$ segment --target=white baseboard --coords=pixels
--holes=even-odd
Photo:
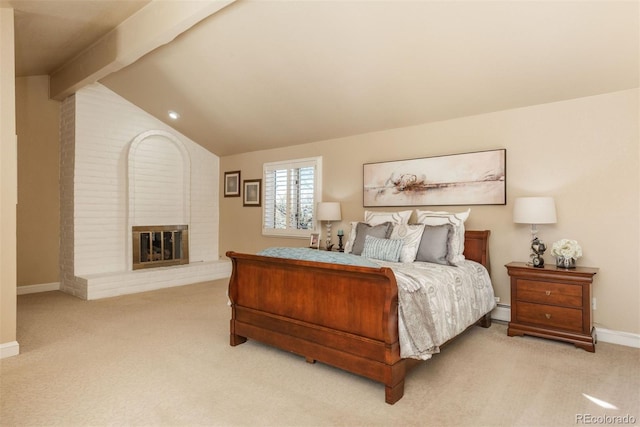
[[[492,319],[507,322],[509,322],[511,317],[510,316],[510,306],[498,303],[496,308],[493,310],[491,315]]]
[[[43,292],[60,290],[60,282],[51,282],[53,283],[37,284],[33,285],[17,286],[17,295],[21,295],[28,294]]]
[[[636,334],[596,327],[597,340],[600,342],[604,342],[622,345],[625,346],[637,348],[640,348],[640,335]]]
[[[598,342],[603,342],[621,345],[636,348],[640,348],[640,334],[637,334],[596,327],[596,334]],[[511,318],[510,306],[503,304],[497,304],[497,307],[492,312],[492,319],[502,321],[509,322]]]
[[[9,357],[15,356],[19,354],[19,344],[16,340],[12,342],[4,343],[0,344],[0,359],[3,359]]]

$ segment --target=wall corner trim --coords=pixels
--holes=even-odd
[[[9,342],[0,344],[0,359],[2,359],[18,355],[19,353],[19,343],[16,341],[11,341],[13,342]]]

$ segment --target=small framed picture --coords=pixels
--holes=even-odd
[[[229,172],[224,172],[224,197],[240,197],[240,177],[241,171],[233,171]]]
[[[320,240],[319,237],[319,233],[312,233],[310,236],[310,241],[309,246],[314,249],[319,249]]]
[[[253,179],[251,180],[246,180],[243,182],[244,190],[243,206],[250,206],[261,207],[261,185],[262,179]]]

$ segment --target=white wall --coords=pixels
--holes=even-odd
[[[188,224],[190,220],[190,157],[180,140],[167,133],[160,133],[152,131],[141,134],[141,139],[134,144],[129,151],[128,165],[129,197],[129,222],[134,226],[157,225]]]
[[[152,272],[131,272],[131,225],[145,218],[132,217],[132,213],[151,212],[156,205],[160,210],[165,204],[163,191],[145,186],[147,193],[129,183],[136,176],[130,174],[130,148],[135,140],[137,150],[144,146],[147,155],[135,159],[153,161],[153,147],[156,143],[158,166],[179,165],[181,174],[187,170],[179,185],[189,194],[172,195],[173,200],[179,200],[181,208],[172,213],[146,216],[149,221],[156,222],[161,218],[171,224],[180,224],[189,221],[190,265],[201,263],[218,263],[218,192],[219,158],[101,85],[95,84],[82,89],[63,103],[61,114],[61,246],[62,289],[85,298],[91,298],[154,288]],[[184,285],[185,266],[163,268],[161,287],[168,286],[172,275]],[[203,275],[199,270],[195,277],[187,280],[199,281],[217,277]],[[92,280],[100,282],[100,291],[92,292]],[[179,160],[165,158],[170,151],[177,156],[181,156]],[[142,141],[135,139],[149,133],[153,134]],[[133,191],[136,199],[129,198]],[[181,210],[186,206],[188,213]]]

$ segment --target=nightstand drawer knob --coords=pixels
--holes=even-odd
[[[549,313],[545,314],[545,316],[547,319],[551,319],[551,314],[547,314]]]
[[[548,296],[552,295],[551,294],[551,291],[547,290],[546,292],[545,290],[545,294]]]

